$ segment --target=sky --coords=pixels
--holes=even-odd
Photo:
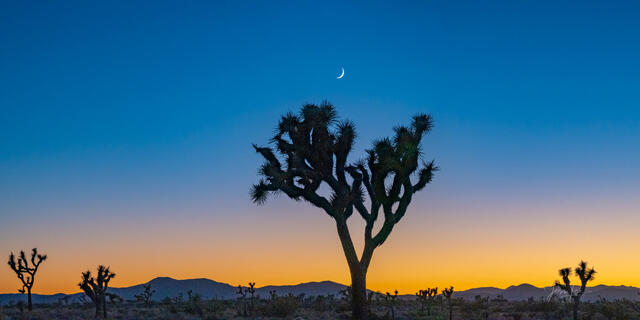
[[[392,127],[408,123],[412,115],[423,112],[433,115],[436,127],[423,140],[424,157],[441,167],[430,186],[415,196],[406,215],[382,247],[377,248],[367,277],[370,289],[411,293],[427,287],[452,285],[459,290],[483,286],[505,287],[525,283],[546,287],[558,279],[557,270],[585,259],[599,271],[593,284],[640,286],[638,246],[640,218],[640,21],[637,16],[640,4],[629,1],[425,1],[420,4],[405,2],[140,1],[92,2],[6,1],[0,15],[0,254],[36,247],[50,256],[38,272],[34,293],[76,292],[81,272],[105,263],[118,275],[110,284],[117,287],[142,283],[159,276],[208,278],[234,285],[257,281],[257,286],[328,280],[349,284],[348,268],[332,220],[316,207],[281,196],[257,207],[247,195],[261,161],[250,144],[267,144],[281,115],[306,103],[332,102],[341,118],[354,120],[359,136],[351,160],[358,160],[374,139],[392,135]],[[21,285],[8,266],[0,268],[0,293],[17,292]],[[362,222],[354,215],[349,223],[357,246],[362,246]],[[336,79],[343,67],[346,75]]]

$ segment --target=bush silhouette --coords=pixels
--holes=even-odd
[[[282,193],[295,200],[304,200],[321,209],[335,221],[338,235],[350,270],[352,293],[352,317],[356,319],[367,319],[368,315],[366,287],[366,275],[375,249],[383,244],[395,226],[403,217],[415,193],[423,189],[431,180],[436,167],[433,162],[421,162],[421,138],[432,129],[432,118],[425,114],[415,115],[410,126],[399,126],[394,129],[395,135],[392,139],[386,138],[376,141],[368,151],[366,161],[348,163],[348,156],[353,147],[356,135],[354,123],[347,121],[338,122],[334,107],[326,102],[320,105],[307,104],[302,107],[299,114],[290,113],[283,116],[278,124],[276,135],[270,140],[275,148],[254,146],[255,150],[266,160],[258,172],[263,178],[251,188],[251,199],[261,205],[271,194]],[[359,258],[354,245],[346,222],[355,211],[365,220],[364,247]],[[325,197],[317,191],[323,183],[331,189],[331,197]],[[381,229],[374,234],[373,229],[381,211],[384,218]],[[368,196],[370,207],[366,207],[365,192]],[[418,175],[415,183],[411,181],[411,175]]]

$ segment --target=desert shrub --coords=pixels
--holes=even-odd
[[[228,307],[232,307],[228,304],[228,302],[221,300],[211,300],[206,302],[203,306],[203,308],[209,319],[217,319]]]
[[[300,306],[298,299],[292,296],[284,296],[280,297],[277,297],[268,301],[262,305],[259,311],[262,316],[269,317],[287,317],[293,315]]]
[[[195,315],[197,315],[201,317],[204,315],[204,311],[202,305],[202,299],[201,295],[197,293],[195,294],[194,295],[190,289],[187,293],[188,297],[187,301],[185,303],[184,308],[184,312],[188,314]]]
[[[179,310],[178,309],[178,304],[172,299],[168,297],[163,298],[160,303],[161,308],[167,312],[172,314],[176,314]]]
[[[320,295],[321,296],[316,296],[316,297],[309,301],[309,305],[308,305],[311,310],[318,312],[323,312],[328,311],[333,309],[333,307],[327,298],[327,297]]]

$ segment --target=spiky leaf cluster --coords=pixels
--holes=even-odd
[[[555,286],[566,292],[568,296],[575,300],[579,300],[584,293],[588,282],[593,280],[596,272],[594,268],[587,268],[587,262],[581,261],[578,266],[574,270],[575,274],[577,275],[581,283],[579,289],[571,286],[571,283],[569,278],[572,273],[571,268],[564,268],[559,270],[559,274],[562,279],[562,283],[558,281],[555,282]]]
[[[366,222],[365,238],[373,241],[373,248],[383,243],[396,223],[403,217],[414,193],[424,188],[431,180],[436,168],[433,162],[421,162],[421,138],[433,127],[430,115],[421,114],[414,117],[410,126],[396,127],[394,138],[386,138],[375,142],[372,148],[367,150],[367,156],[364,161],[349,163],[348,156],[353,148],[356,137],[355,125],[349,121],[338,121],[335,108],[327,102],[320,105],[305,104],[298,114],[289,113],[283,116],[278,124],[275,136],[271,139],[272,147],[253,147],[266,160],[258,172],[263,178],[251,188],[251,196],[254,202],[261,204],[272,194],[281,192],[294,199],[307,201],[323,210],[337,221],[344,221],[350,217],[354,208]],[[381,209],[385,218],[383,226],[376,236],[372,236],[372,229]],[[332,192],[330,197],[321,196],[317,192],[322,183],[326,183]],[[364,194],[365,190],[369,197],[370,207],[365,207]],[[416,176],[417,182],[411,182],[412,176]]]
[[[438,288],[437,287],[435,288],[428,288],[424,290],[419,290],[416,294],[419,300],[429,300],[437,296],[438,292]]]
[[[454,287],[452,285],[450,288],[446,288],[442,290],[442,295],[448,300],[450,300],[454,291]]]

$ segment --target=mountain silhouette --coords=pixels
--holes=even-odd
[[[205,299],[232,299],[236,298],[237,286],[218,282],[206,278],[179,280],[168,277],[158,277],[146,283],[136,285],[128,287],[109,287],[108,292],[116,294],[126,300],[135,300],[135,295],[144,292],[144,284],[151,284],[151,288],[156,291],[152,297],[154,301],[159,301],[165,298],[175,298],[182,294],[184,300],[187,298],[187,293],[190,289],[192,294],[199,294]],[[332,294],[337,296],[346,286],[341,284],[329,281],[324,281],[320,282],[313,282],[303,283],[296,285],[287,285],[279,286],[273,285],[256,288],[256,295],[266,299],[270,297],[269,291],[275,290],[277,295],[286,295],[291,294],[295,295],[304,294],[307,296],[324,296]],[[80,302],[84,293],[77,293],[68,295],[59,293],[59,294],[47,295],[33,294],[33,302],[37,304],[66,303]],[[0,305],[4,305],[26,300],[26,295],[15,293],[17,294],[0,294]]]
[[[135,300],[134,295],[141,293],[145,284],[150,284],[155,292],[153,296],[153,301],[159,301],[165,298],[174,298],[182,294],[185,300],[188,291],[191,290],[192,294],[199,294],[205,299],[235,299],[237,287],[232,285],[203,278],[179,280],[168,277],[158,277],[146,283],[127,287],[119,287],[109,288],[109,292],[116,294],[127,300]],[[509,301],[522,301],[530,298],[539,299],[546,299],[551,293],[552,287],[539,288],[529,284],[521,284],[503,289],[492,287],[481,287],[462,291],[454,292],[454,297],[459,297],[468,300],[473,300],[477,296],[496,298],[500,296]],[[304,294],[308,296],[326,296],[332,294],[338,297],[340,291],[347,286],[331,281],[322,281],[320,282],[310,282],[293,285],[270,285],[256,288],[256,294],[262,298],[269,298],[269,292],[273,290],[279,295],[296,295]],[[625,286],[613,286],[600,285],[592,287],[588,287],[582,301],[595,301],[599,299],[616,300],[621,299],[640,300],[639,289],[635,287]],[[57,294],[47,295],[33,294],[33,303],[40,304],[69,303],[82,301],[84,293],[66,294]],[[0,306],[26,300],[26,295],[17,293],[13,294],[0,294]],[[404,299],[413,299],[415,295],[404,295]]]

